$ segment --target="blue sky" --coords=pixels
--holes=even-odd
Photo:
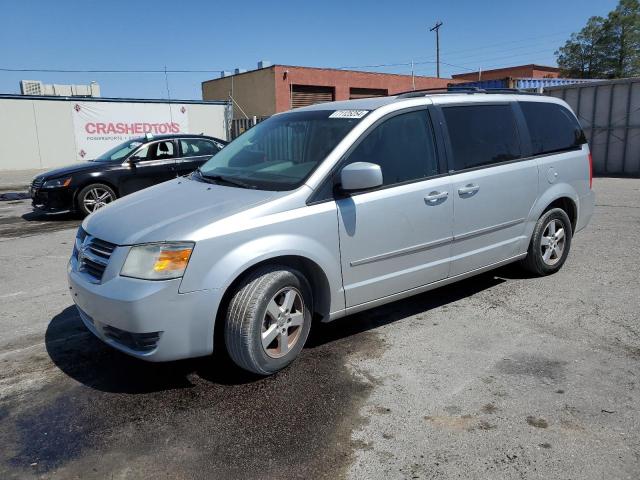
[[[236,67],[253,69],[260,58],[282,64],[328,67],[360,67],[364,70],[409,74],[410,66],[369,67],[373,65],[415,63],[416,74],[435,76],[435,35],[427,30],[438,20],[445,22],[441,31],[441,75],[527,63],[555,64],[554,51],[592,15],[606,15],[618,2],[614,0],[465,1],[345,1],[208,1],[174,0],[138,1],[0,0],[2,24],[0,31],[0,68],[18,68],[96,70],[137,69],[231,70]],[[19,79],[35,79],[50,83],[89,83],[92,79],[100,82],[103,97],[167,98],[164,74],[0,72],[0,93],[19,93]],[[200,81],[219,76],[215,73],[175,73],[168,76],[171,98],[200,99]]]

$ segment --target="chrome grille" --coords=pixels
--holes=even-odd
[[[76,237],[76,243],[74,253],[78,261],[78,271],[86,273],[97,281],[101,281],[111,255],[116,247],[116,245],[97,238],[90,235],[81,228],[80,228]]]

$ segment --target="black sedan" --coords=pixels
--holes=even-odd
[[[49,212],[72,211],[87,215],[120,197],[136,191],[192,172],[223,148],[227,142],[213,137],[181,134],[177,135],[148,136],[130,140],[115,147],[94,160],[49,171],[35,177],[31,185],[30,192],[34,209]]]

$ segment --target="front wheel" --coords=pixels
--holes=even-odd
[[[544,213],[537,222],[532,235],[527,255],[522,262],[523,266],[532,273],[542,276],[552,274],[558,271],[566,260],[570,249],[572,237],[572,228],[570,220],[565,211],[559,208],[554,208]]]
[[[225,322],[225,343],[231,359],[241,368],[260,375],[270,375],[282,369],[292,362],[301,351],[308,336],[311,324],[311,293],[308,282],[299,272],[284,266],[268,266],[256,270],[241,284],[232,297],[227,310]]]
[[[84,216],[86,216],[114,201],[117,197],[113,189],[107,185],[98,183],[86,186],[80,191],[77,197],[77,204],[79,212]]]

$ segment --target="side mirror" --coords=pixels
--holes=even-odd
[[[342,169],[340,174],[341,188],[345,191],[354,191],[370,189],[383,185],[383,177],[381,167],[377,164],[366,162],[355,162],[346,166]]]

